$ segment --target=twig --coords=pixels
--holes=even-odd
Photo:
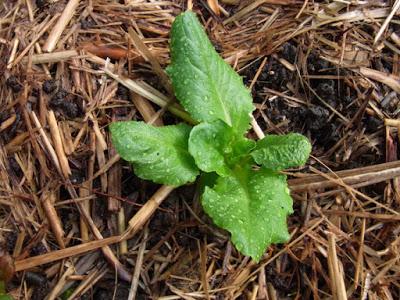
[[[168,98],[163,98],[155,94],[150,92],[134,81],[130,79],[126,78],[122,78],[122,77],[111,72],[106,66],[103,71],[109,76],[123,85],[129,89],[151,101],[161,107],[167,106],[169,111],[179,117],[191,124],[195,124],[196,123],[186,112],[179,108],[174,105],[168,105],[170,101]]]
[[[43,209],[48,220],[48,222],[50,226],[57,241],[57,242],[61,249],[64,249],[65,247],[64,239],[63,238],[64,234],[60,220],[54,207],[55,196],[54,193],[50,192],[45,192],[42,196],[42,203]]]
[[[63,31],[70,21],[74,14],[77,7],[78,7],[79,3],[80,0],[69,0],[69,1],[59,19],[55,26],[54,26],[47,39],[44,46],[43,47],[43,51],[48,52],[52,52],[55,48],[59,39],[61,36]]]
[[[251,117],[251,124],[253,128],[254,131],[259,139],[263,139],[265,136],[265,135],[261,128],[253,116],[252,114]]]
[[[173,95],[173,91],[169,80],[165,72],[162,68],[157,58],[147,47],[143,42],[142,40],[134,30],[130,27],[128,29],[129,36],[136,47],[143,57],[149,61],[151,65],[153,70],[159,77],[164,87],[168,92],[171,95]]]
[[[140,95],[134,92],[131,92],[131,99],[136,108],[139,112],[145,121],[145,122],[149,123],[153,118],[153,117],[156,113],[154,109],[147,99],[144,98]],[[156,126],[161,126],[163,123],[161,118],[156,118],[152,124]]]
[[[396,222],[400,221],[400,215],[381,214],[364,212],[353,211],[335,210],[323,210],[324,213],[330,215],[328,214],[341,215],[350,216],[363,218],[370,219],[375,219],[384,222]]]
[[[62,289],[67,281],[69,276],[73,274],[75,272],[75,268],[73,264],[69,264],[68,269],[66,270],[58,281],[56,285],[53,287],[51,291],[47,297],[47,299],[52,300],[56,299]]]
[[[80,220],[80,231],[81,237],[83,241],[88,242],[89,240],[89,230],[83,217],[81,215]],[[81,198],[85,198],[89,196],[90,196],[89,182],[87,181],[82,183],[82,187],[79,188],[79,195]],[[87,212],[90,216],[90,200],[88,199],[89,200],[85,200],[83,206],[82,206]]]
[[[135,265],[134,273],[132,279],[132,281],[129,293],[128,300],[132,300],[136,299],[136,294],[139,282],[139,279],[143,264],[143,259],[146,247],[146,243],[148,235],[148,230],[147,226],[144,230],[143,239],[142,237],[142,242],[139,248],[137,257]]]
[[[118,225],[117,223],[118,230],[118,234],[122,234],[126,229],[126,225],[125,212],[124,206],[121,206],[118,212],[117,219]],[[127,253],[128,251],[128,244],[126,240],[122,240],[119,244],[119,253],[122,255]]]
[[[48,17],[41,23],[46,25],[43,26],[43,27],[35,37],[28,45],[18,56],[12,63],[7,66],[8,69],[10,69],[14,66],[18,64],[28,52],[31,48],[50,27],[52,25],[59,15],[57,14],[53,16],[53,18],[48,21]],[[44,23],[48,22],[47,23],[47,24]]]
[[[116,243],[120,242],[120,241],[132,238],[147,221],[152,215],[157,206],[165,199],[174,188],[169,186],[162,186],[146,203],[136,214],[131,220],[130,226],[123,236],[114,236],[107,238],[100,238],[97,240],[60,250],[53,251],[49,253],[21,260],[15,262],[16,271],[21,271],[52,262],[68,257],[78,255]]]
[[[25,270],[29,269],[45,264],[57,261],[66,258],[82,254],[106,246],[119,242],[121,240],[121,236],[111,236],[113,237],[106,238],[85,243],[63,249],[54,251],[41,255],[35,256],[25,259],[15,261],[15,266],[16,272]]]
[[[74,50],[64,50],[66,51],[62,51],[49,53],[36,54],[34,55],[30,58],[32,64],[56,63],[62,61],[71,59],[79,55],[78,51]],[[25,59],[22,61],[25,62]]]
[[[376,44],[380,38],[382,34],[386,28],[393,17],[400,7],[400,1],[398,0],[396,0],[389,15],[387,17],[382,25],[379,30],[374,39],[374,42],[372,43]]]
[[[344,184],[352,185],[364,183],[368,185],[388,180],[400,176],[400,162],[398,161],[392,162],[348,170],[335,172],[335,174]],[[337,186],[336,182],[328,180],[322,176],[307,174],[302,174],[300,178],[288,180],[291,191],[295,192],[306,191],[329,188]]]
[[[108,270],[106,266],[105,264],[105,266],[90,272],[80,284],[73,292],[68,298],[67,300],[72,300],[77,299],[81,296],[91,287],[103,277],[107,274]]]
[[[341,267],[341,263],[338,259],[336,251],[336,245],[335,238],[333,233],[328,233],[328,259],[329,263],[328,266],[331,279],[332,287],[332,291],[334,296],[333,298],[337,300],[347,300],[346,288],[345,287],[343,275],[343,267]]]
[[[53,111],[50,110],[47,115],[47,118],[50,130],[54,145],[55,149],[60,165],[61,170],[65,178],[69,178],[68,177],[71,173],[71,172],[67,158],[64,151],[64,147],[62,143],[61,136],[55,116]]]
[[[359,68],[360,75],[361,74],[371,79],[375,80],[384,84],[388,86],[398,93],[400,93],[400,78],[391,74],[386,73],[364,67]]]
[[[136,233],[145,223],[154,212],[157,208],[167,197],[174,189],[172,186],[162,185],[156,192],[135,215],[129,222],[129,227],[122,236],[122,240]]]
[[[62,174],[61,167],[58,158],[54,149],[51,144],[38,119],[34,111],[32,111],[31,114],[31,116],[35,124],[38,129],[40,134],[42,137],[44,143],[57,170],[60,174]]]

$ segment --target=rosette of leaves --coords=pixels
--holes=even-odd
[[[185,124],[157,127],[134,121],[117,122],[110,125],[113,144],[122,158],[132,163],[136,176],[158,183],[175,186],[180,186],[194,181],[201,171],[204,175],[215,174],[213,181],[205,186],[201,199],[204,210],[211,217],[215,224],[229,231],[234,244],[239,251],[258,261],[270,244],[286,242],[289,238],[286,220],[288,215],[292,213],[292,203],[285,175],[278,172],[283,169],[302,165],[306,162],[312,148],[306,137],[293,133],[281,136],[269,135],[257,142],[247,139],[245,136],[250,127],[251,113],[254,109],[250,92],[244,85],[241,77],[218,55],[193,11],[188,11],[176,17],[171,30],[171,63],[167,70],[173,86],[176,97],[184,108],[198,123],[194,128]]]

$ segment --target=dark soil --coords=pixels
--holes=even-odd
[[[49,103],[50,108],[54,109],[63,115],[68,119],[73,119],[78,117],[83,114],[82,108],[79,106],[77,97],[63,89],[60,89],[53,95]],[[46,86],[52,90],[54,86]]]
[[[343,127],[347,126],[342,119],[333,112],[334,109],[351,121],[357,111],[359,106],[356,95],[351,90],[343,79],[323,79],[323,76],[343,76],[347,71],[338,69],[319,57],[317,53],[311,52],[307,60],[307,73],[298,75],[296,72],[292,72],[274,58],[270,57],[262,70],[252,91],[255,102],[266,106],[265,113],[271,123],[276,125],[282,122],[288,124],[281,128],[285,132],[292,131],[302,133],[310,137],[313,143],[314,151],[324,153],[336,144],[346,132]],[[287,91],[288,85],[302,80],[301,76],[314,75],[308,82],[308,86],[299,86],[298,99],[304,100],[307,104],[300,105],[279,96],[270,101],[265,98],[266,89],[282,92]],[[375,117],[366,115],[361,120],[360,128],[370,134],[377,132],[384,123]],[[365,166],[375,162],[382,162],[383,156],[379,153],[367,152],[351,160],[354,165]],[[291,63],[296,63],[297,46],[287,42],[282,48],[281,56]],[[260,66],[262,60],[258,60],[243,71],[245,83],[250,84]],[[331,108],[324,104],[320,99],[324,100]],[[269,126],[261,122],[266,130]],[[339,166],[335,169],[341,169],[346,166]],[[335,161],[334,157],[330,158]]]

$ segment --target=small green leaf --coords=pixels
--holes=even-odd
[[[221,121],[218,120],[212,124],[208,123],[201,123],[193,128],[190,134],[189,141],[189,151],[200,170],[207,172],[216,172],[218,175],[225,176],[231,171],[225,161],[225,156],[229,146],[233,137],[232,128]]]
[[[64,291],[59,297],[61,300],[66,300],[70,298],[70,297],[74,292],[76,288],[74,285],[73,287],[71,287]]]
[[[239,137],[233,144],[232,149],[232,154],[231,156],[227,158],[229,165],[234,166],[239,163],[245,157],[249,155],[250,151],[254,149],[257,143],[253,140],[248,139],[243,137]]]
[[[127,122],[118,122],[110,124],[110,128],[113,144],[117,151],[122,158],[132,163],[134,168],[135,174],[142,179],[151,180],[157,183],[175,186],[179,186],[194,181],[199,171],[188,151],[188,140],[191,127],[183,124],[159,127],[152,126],[142,122],[129,121]]]
[[[311,145],[308,139],[303,135],[295,133],[291,133],[286,135],[269,135],[257,142],[256,147],[251,154],[257,164],[262,165],[272,170],[281,170],[292,167],[300,166],[305,164],[311,152]]]
[[[6,287],[5,283],[3,279],[0,279],[0,295],[6,294]]]
[[[244,85],[241,77],[218,55],[193,11],[188,11],[177,16],[172,26],[171,33],[171,65],[167,68],[167,72],[171,78],[176,96],[186,110],[199,122],[211,122],[219,119],[234,128],[235,132],[242,134],[249,128],[250,118],[249,114],[253,111],[252,99],[249,91]]]
[[[217,120],[211,123],[202,123],[194,127],[190,133],[189,144],[189,152],[194,157],[196,164],[202,171],[209,172],[215,172],[221,176],[226,176],[231,173],[231,168],[237,159],[249,153],[249,152],[255,145],[254,141],[249,140],[235,134],[232,127],[230,127],[221,120]]]
[[[202,197],[202,204],[205,211],[213,220],[217,225],[227,230],[231,233],[233,243],[239,251],[246,255],[250,256],[258,262],[268,246],[272,243],[277,243],[286,242],[289,238],[286,221],[287,215],[293,212],[292,207],[292,202],[287,185],[285,176],[264,168],[257,171],[253,170],[250,163],[243,163],[234,170],[233,175],[226,177],[219,177],[214,187],[206,187]]]

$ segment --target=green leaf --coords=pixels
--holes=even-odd
[[[249,128],[250,118],[249,114],[253,111],[252,99],[249,91],[244,85],[241,77],[218,55],[193,11],[188,11],[176,17],[171,30],[171,65],[167,68],[167,72],[171,78],[176,97],[193,118],[200,122],[210,122],[219,119],[234,128],[236,132],[242,134]]]
[[[72,287],[70,288],[69,288],[62,293],[59,297],[61,300],[66,300],[70,298],[70,297],[74,292],[76,287]]]
[[[285,176],[264,168],[257,171],[253,170],[250,163],[244,163],[235,169],[234,175],[226,177],[219,177],[214,187],[206,187],[202,197],[202,204],[205,211],[213,220],[215,224],[229,231],[233,242],[237,249],[242,253],[249,256],[258,261],[271,243],[277,243],[286,242],[289,238],[286,221],[287,215],[293,212],[292,207],[292,202],[287,185]]]
[[[183,124],[159,127],[155,127],[142,122],[129,121],[127,122],[118,122],[110,124],[110,129],[113,143],[117,151],[122,158],[132,163],[134,168],[135,174],[142,179],[151,180],[157,183],[175,186],[179,186],[194,181],[199,171],[188,151],[188,140],[191,127]]]
[[[248,140],[241,136],[236,135],[232,128],[222,121],[218,120],[211,123],[202,123],[194,127],[190,133],[189,144],[189,152],[194,157],[196,164],[202,171],[209,172],[215,172],[221,176],[226,176],[231,173],[231,168],[238,159],[249,152],[255,145],[254,141]]]
[[[252,140],[242,137],[236,140],[235,140],[235,141],[232,147],[232,155],[227,159],[229,163],[231,166],[235,166],[245,157],[249,155],[250,151],[254,149],[257,143],[253,140]]]
[[[0,279],[0,295],[2,295],[6,293],[6,288],[5,281],[2,279]]]
[[[269,135],[257,142],[256,147],[251,154],[257,164],[262,165],[273,170],[281,170],[292,167],[300,166],[305,164],[311,152],[311,145],[308,139],[303,135],[295,133],[291,133],[286,135]]]
[[[204,193],[205,187],[210,187],[214,186],[219,176],[217,173],[213,172],[209,173],[203,172],[201,172],[200,176],[199,176],[197,188],[197,193],[198,195],[202,195]]]

